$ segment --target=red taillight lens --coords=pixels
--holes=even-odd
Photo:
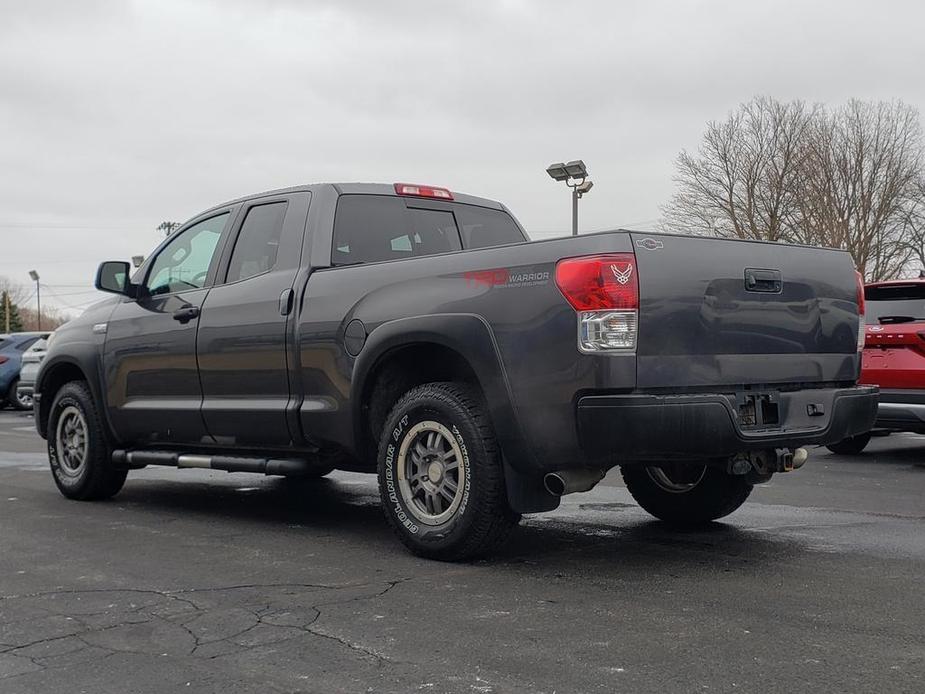
[[[454,199],[452,193],[447,189],[438,187],[413,184],[399,183],[395,183],[394,187],[396,194],[403,196],[425,197],[452,201]]]
[[[631,253],[620,253],[607,255],[572,258],[561,260],[556,266],[556,283],[561,292],[571,305],[578,311],[587,311],[605,309],[638,309],[639,295],[635,255]]]
[[[866,309],[865,298],[865,290],[863,276],[856,270],[857,294],[858,311],[860,316],[865,316]]]
[[[859,319],[859,325],[857,343],[857,349],[860,353],[864,349],[866,333],[866,326],[865,315],[866,311],[865,296],[865,290],[863,278],[860,272],[856,271],[857,300]]]
[[[632,252],[564,259],[556,265],[556,283],[564,297],[578,313],[578,351],[589,353],[614,352],[626,352],[635,350],[637,340],[639,295],[636,260]]]
[[[9,359],[8,357],[0,355],[0,364],[2,364],[8,361]]]

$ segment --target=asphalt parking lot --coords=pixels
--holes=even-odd
[[[373,477],[342,473],[312,484],[226,473],[148,469],[132,474],[123,492],[109,503],[77,503],[60,497],[46,469],[43,446],[26,415],[3,410],[0,426],[0,693],[63,692],[423,692],[925,692],[925,437],[897,435],[873,441],[866,454],[852,460],[815,449],[806,467],[758,489],[740,512],[706,530],[680,534],[669,531],[636,507],[614,474],[590,494],[568,496],[557,513],[527,518],[500,556],[469,565],[441,564],[413,558],[392,538],[381,515]]]

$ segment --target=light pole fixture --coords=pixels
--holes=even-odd
[[[35,282],[36,286],[37,312],[37,327],[40,332],[42,329],[42,320],[41,311],[39,275],[36,270],[30,270],[29,273],[30,278]]]
[[[589,180],[587,168],[582,160],[574,160],[566,163],[555,163],[548,166],[546,170],[548,175],[555,180],[566,182],[572,193],[572,235],[576,236],[578,232],[578,200],[591,190],[593,182]]]

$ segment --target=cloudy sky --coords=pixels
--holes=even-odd
[[[756,94],[837,104],[850,97],[901,100],[925,108],[925,7],[919,2],[790,2],[785,0],[716,2],[548,1],[256,0],[80,0],[0,0],[0,275],[28,283],[27,270],[38,269],[49,301],[77,308],[95,299],[89,288],[97,261],[147,253],[159,239],[154,229],[162,220],[182,220],[220,201],[249,193],[298,183],[333,180],[430,183],[505,201],[535,237],[566,230],[571,221],[567,190],[545,177],[549,162],[580,157],[588,164],[596,188],[582,201],[582,230],[654,225],[672,190],[673,160],[681,148],[695,148],[705,125]]]

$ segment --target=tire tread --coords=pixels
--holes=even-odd
[[[48,443],[50,451],[54,444],[55,415],[58,403],[62,398],[69,395],[79,402],[86,421],[88,430],[87,434],[91,444],[88,448],[88,468],[85,477],[76,488],[69,488],[62,485],[53,469],[53,476],[58,487],[62,494],[71,499],[86,501],[104,500],[112,497],[122,489],[128,473],[128,469],[114,467],[110,458],[112,448],[106,428],[88,385],[82,381],[71,381],[62,386],[56,393],[49,422]]]
[[[445,548],[430,547],[408,534],[392,515],[387,504],[383,503],[384,513],[393,531],[407,548],[417,555],[445,561],[460,561],[473,559],[491,553],[506,541],[512,530],[520,522],[520,515],[511,510],[508,504],[500,451],[491,423],[485,411],[481,396],[475,388],[466,384],[454,382],[432,382],[415,387],[405,393],[391,409],[385,422],[391,422],[400,413],[422,398],[428,398],[441,403],[450,410],[461,408],[476,431],[486,458],[480,469],[478,482],[482,496],[476,502],[475,516],[466,535],[460,542]],[[384,459],[388,439],[386,427],[380,439],[379,454],[381,480],[381,463]],[[475,464],[470,449],[470,465]]]
[[[657,486],[643,466],[621,466],[621,474],[628,491],[644,510],[663,521],[680,526],[691,526],[702,525],[729,515],[741,506],[749,496],[753,488],[744,478],[727,474],[721,470],[708,467],[702,480],[692,490],[682,493],[671,493]]]

